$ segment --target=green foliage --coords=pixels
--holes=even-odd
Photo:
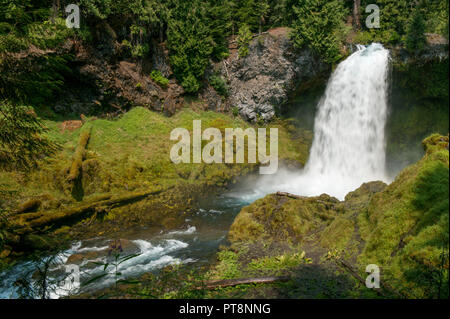
[[[213,51],[213,39],[207,24],[207,13],[206,9],[199,0],[194,0],[196,1],[179,3],[173,13],[174,19],[169,22],[168,30],[167,34],[168,38],[168,46],[171,54],[170,59],[174,72],[184,88],[188,93],[195,93],[200,89],[205,70],[209,63],[209,58]]]
[[[225,79],[224,79],[219,75],[215,74],[210,77],[209,80],[210,85],[221,95],[225,97],[228,95],[228,86]]]
[[[250,205],[242,209],[235,219],[230,229],[228,237],[229,241],[233,244],[244,242],[260,242],[267,243],[272,242],[299,243],[302,238],[308,233],[315,230],[321,225],[323,221],[331,221],[335,216],[337,212],[335,205],[337,200],[325,194],[321,196],[316,197],[293,199],[288,199],[283,205],[279,205],[277,195],[273,194],[265,197],[254,202]]]
[[[171,11],[171,16],[168,22],[167,37],[167,42],[169,50],[171,64],[174,71],[175,75],[181,84],[188,93],[197,93],[202,86],[202,82],[205,70],[209,63],[210,59],[220,59],[228,55],[226,37],[230,31],[230,14],[221,1],[213,0],[206,1],[198,0],[189,2],[180,1],[176,3],[174,8]]]
[[[250,42],[252,39],[252,34],[247,24],[243,24],[239,30],[239,33],[237,39],[238,46],[239,48],[238,53],[240,58],[246,57],[249,53],[249,46]]]
[[[425,30],[425,23],[421,12],[416,9],[413,13],[412,17],[409,22],[406,32],[406,38],[405,43],[408,51],[418,53],[423,50],[423,49],[426,44],[426,38],[424,34]]]
[[[436,99],[436,100],[448,103],[449,95],[449,60],[447,59],[440,61],[433,61],[425,64],[417,63],[411,63],[403,65],[399,65],[395,66],[396,69],[395,80],[401,88],[409,90],[413,95],[417,95],[423,99]]]
[[[220,275],[220,279],[230,279],[237,278],[242,276],[242,274],[238,260],[239,260],[239,255],[233,251],[229,250],[221,250],[217,255],[219,263],[216,270]]]
[[[63,19],[56,17],[51,22],[50,18],[51,14],[49,1],[13,0],[2,0],[0,3],[0,53],[9,52],[15,52],[26,49],[31,45],[33,45],[41,49],[52,48],[62,43],[67,37],[75,35],[76,31],[67,28]]]
[[[306,257],[306,253],[297,247],[292,247],[285,251],[272,250],[268,247],[265,248],[242,245],[237,249],[232,249],[224,248],[217,253],[217,258],[218,262],[208,275],[212,280],[222,280],[246,277],[279,276],[284,275],[288,272],[297,268],[301,265],[311,263],[311,259]],[[258,255],[263,255],[260,257],[251,257],[256,250],[259,251]],[[269,255],[260,254],[263,252]]]
[[[406,0],[363,0],[360,7],[364,8],[370,4],[375,4],[379,6],[380,10],[380,28],[367,29],[365,23],[363,23],[363,32],[367,32],[366,38],[369,38],[368,42],[374,42],[391,43],[395,44],[407,41],[406,35],[411,24],[410,22],[415,14],[423,16],[423,27],[419,26],[424,32],[431,33],[437,33],[448,37],[448,0],[424,0],[413,2]],[[362,23],[371,12],[367,13],[362,9]]]
[[[395,181],[371,199],[368,210],[359,215],[358,221],[362,238],[366,243],[365,248],[359,258],[361,265],[374,263],[383,267],[385,279],[400,292],[411,298],[448,298],[448,253],[449,237],[448,233],[449,225],[449,171],[448,138],[435,133],[423,142],[427,154],[417,163],[403,170],[397,177]]]
[[[249,274],[261,276],[262,275],[273,275],[277,276],[285,274],[285,270],[294,269],[305,263],[310,263],[311,259],[305,257],[305,253],[303,250],[302,252],[288,253],[272,257],[266,256],[261,258],[255,259],[250,262],[247,267]]]
[[[0,105],[0,169],[27,169],[35,166],[38,161],[43,156],[53,154],[56,150],[56,145],[42,135],[48,130],[43,125],[40,119],[37,117],[32,108],[13,104],[8,102],[2,102]]]
[[[27,56],[19,59],[9,54],[3,54],[0,59],[0,93],[3,98],[7,98],[13,101],[34,105],[40,105],[47,103],[53,99],[63,86],[65,77],[72,72],[68,65],[69,61],[73,58],[69,55],[60,55],[53,53],[47,54],[39,54]]]
[[[82,283],[82,286],[87,286],[91,284],[95,283],[104,278],[111,275],[114,279],[115,284],[115,288],[117,288],[118,284],[123,283],[127,284],[133,281],[128,281],[124,278],[122,272],[118,269],[120,269],[120,265],[131,259],[138,257],[141,254],[134,254],[122,255],[122,248],[119,243],[114,243],[108,252],[111,257],[112,254],[112,260],[108,262],[92,262],[98,266],[104,267],[103,268],[102,272],[90,278],[86,281]]]
[[[164,88],[166,88],[168,85],[169,84],[169,80],[163,76],[161,72],[158,70],[153,70],[150,75],[151,79],[157,83],[160,86]]]
[[[236,117],[239,115],[239,108],[237,106],[233,106],[231,109],[233,116]]]
[[[297,2],[294,8],[296,18],[293,23],[292,28],[291,37],[295,47],[299,49],[306,47],[310,48],[324,59],[327,63],[334,63],[342,57],[340,50],[342,40],[340,32],[343,28],[344,18],[347,13],[341,1],[335,0],[331,1],[323,0],[306,0]]]

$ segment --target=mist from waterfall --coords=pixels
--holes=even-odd
[[[374,43],[367,47],[359,46],[355,52],[344,61],[340,63],[330,78],[324,95],[319,103],[314,126],[314,137],[309,159],[303,170],[299,171],[281,171],[275,176],[260,178],[254,189],[255,193],[272,193],[278,191],[283,191],[306,196],[315,196],[325,193],[343,199],[347,193],[356,189],[366,182],[378,180],[388,181],[385,166],[385,127],[387,116],[387,105],[389,62],[389,52],[380,44]]]

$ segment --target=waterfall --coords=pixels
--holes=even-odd
[[[314,127],[314,137],[308,161],[305,167],[301,172],[283,171],[275,177],[262,177],[254,190],[254,195],[282,191],[308,196],[315,196],[325,193],[343,200],[347,193],[356,189],[366,182],[379,180],[388,181],[385,170],[385,127],[387,115],[388,76],[389,70],[389,52],[381,44],[375,43],[367,47],[358,45],[356,52],[340,63],[330,78],[324,95],[318,105]]]
[[[322,193],[327,193],[342,198],[349,192],[359,187],[362,183],[377,180],[386,180],[385,163],[385,126],[387,115],[388,74],[389,64],[389,52],[380,44],[374,43],[367,47],[358,46],[358,50],[341,63],[333,73],[327,86],[326,91],[319,104],[314,127],[314,137],[309,159],[302,175],[290,183],[291,188],[306,195],[318,195]]]

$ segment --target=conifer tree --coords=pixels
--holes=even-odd
[[[0,104],[0,169],[6,170],[15,169],[28,169],[36,166],[38,160],[45,156],[55,152],[57,146],[48,139],[42,135],[47,130],[31,108],[14,104],[3,100]]]
[[[237,39],[238,46],[239,48],[238,53],[240,58],[247,56],[249,53],[249,44],[252,38],[252,34],[250,31],[249,27],[245,24],[239,29],[239,33]]]
[[[426,38],[424,34],[425,30],[425,25],[424,20],[422,14],[419,9],[415,9],[411,19],[408,25],[406,33],[406,38],[405,42],[407,50],[411,52],[419,53],[423,49],[426,44]]]
[[[179,2],[173,11],[168,26],[167,34],[171,65],[176,76],[187,93],[197,93],[201,86],[201,82],[203,78],[205,70],[209,63],[209,59],[213,51],[213,46],[214,42],[209,28],[207,16],[207,7],[199,0],[195,0],[188,2]]]
[[[341,57],[340,50],[340,45],[339,30],[343,23],[343,20],[346,13],[342,2],[338,0],[298,0],[294,10],[297,18],[293,21],[291,36],[295,47],[299,49],[306,47],[311,49],[322,57],[327,63],[333,63]]]

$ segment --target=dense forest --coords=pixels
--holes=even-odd
[[[357,43],[381,42],[394,45],[401,44],[413,52],[419,52],[425,42],[424,33],[437,33],[448,37],[448,0],[401,1],[393,0],[375,1],[381,10],[380,21],[381,27],[368,29],[364,21],[371,12],[366,13],[364,9],[371,1],[309,0],[256,1],[252,0],[232,1],[206,0],[184,1],[137,0],[129,1],[90,0],[75,1],[81,9],[81,29],[68,29],[65,25],[65,7],[74,1],[54,0],[42,1],[2,0],[0,6],[0,53],[2,57],[0,67],[3,71],[0,76],[3,119],[10,127],[5,132],[21,131],[28,132],[14,142],[23,144],[31,157],[35,156],[32,145],[38,146],[38,152],[43,151],[38,142],[29,139],[30,133],[38,134],[40,130],[36,122],[30,121],[13,123],[6,120],[11,112],[28,113],[24,108],[16,109],[13,105],[38,105],[53,99],[64,84],[66,76],[72,71],[68,67],[70,55],[49,55],[38,73],[7,74],[9,63],[27,63],[15,61],[11,54],[25,51],[31,46],[40,50],[55,50],[69,38],[75,38],[101,47],[104,34],[98,33],[97,26],[103,22],[121,45],[121,49],[129,59],[140,60],[150,53],[150,47],[157,42],[165,42],[169,51],[171,66],[176,77],[187,93],[195,94],[202,88],[205,71],[211,60],[219,61],[228,56],[228,37],[237,37],[241,55],[245,54],[252,33],[260,33],[272,28],[283,26],[292,27],[291,38],[296,48],[310,47],[328,63],[333,64],[343,57],[342,47],[350,32],[354,32],[352,42]],[[11,162],[12,145],[7,133],[2,132],[1,163]],[[225,84],[215,78],[215,86],[219,91]],[[20,165],[26,165],[26,160],[22,158]],[[41,141],[41,146],[46,147],[46,141]],[[156,74],[162,82],[165,78]]]
[[[268,290],[268,297],[345,298],[448,298],[448,245],[448,56],[449,0],[0,0],[0,271],[30,258],[54,256],[76,240],[106,237],[116,263],[132,261],[142,238],[125,239],[126,229],[144,225],[158,228],[164,234],[190,235],[194,221],[223,228],[207,230],[227,237],[231,246],[212,249],[217,260],[201,271],[202,280],[217,282],[265,276],[276,279],[282,273],[306,281],[311,290],[305,291],[292,280]],[[193,119],[201,119],[206,127],[218,127],[222,133],[227,127],[276,127],[279,131],[280,166],[298,169],[306,167],[315,133],[311,123],[332,74],[363,45],[382,43],[374,52],[392,52],[380,64],[388,70],[381,85],[367,82],[390,96],[372,105],[392,104],[380,118],[386,122],[386,149],[394,171],[387,181],[369,181],[340,199],[329,196],[306,197],[283,193],[263,194],[257,201],[242,201],[223,210],[232,217],[215,214],[217,206],[201,209],[199,198],[221,191],[256,169],[254,165],[174,165],[169,160],[169,131],[177,127],[192,127]],[[142,280],[138,295],[165,298],[267,297],[261,286],[202,292],[195,276],[166,269],[160,279]],[[390,284],[381,293],[354,288],[361,278],[353,275],[374,261],[385,265]],[[69,4],[79,5],[80,28],[68,28],[66,18],[74,12],[65,10]],[[292,270],[311,265],[322,287]],[[30,293],[29,283],[19,282],[24,297],[48,297],[47,292]],[[79,252],[92,246],[71,252],[76,264],[87,257]],[[351,91],[341,104],[350,105],[357,92]],[[241,109],[233,99],[232,92],[243,100]],[[347,269],[347,275],[334,277],[337,269]],[[209,200],[220,208],[224,200]],[[335,263],[322,269],[324,259]],[[356,78],[366,80],[363,68]],[[210,96],[221,106],[211,107]],[[131,255],[121,257],[122,248]],[[168,275],[178,276],[162,283]],[[161,59],[165,68],[156,67]],[[256,111],[248,105],[255,101]],[[250,109],[248,118],[242,108]],[[319,243],[311,247],[309,240]]]

